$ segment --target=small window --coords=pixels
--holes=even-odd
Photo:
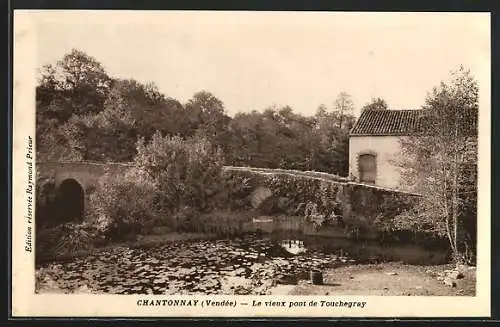
[[[366,183],[375,184],[376,176],[376,156],[373,154],[363,154],[359,156],[358,166],[359,164],[359,177],[360,181]]]

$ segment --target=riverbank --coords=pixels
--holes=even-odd
[[[453,278],[448,285],[443,281],[447,271],[453,271],[454,265],[424,266],[408,265],[401,263],[384,263],[375,265],[367,264],[350,265],[331,269],[325,269],[323,273],[324,285],[313,285],[307,280],[302,280],[296,285],[277,285],[270,290],[273,295],[353,295],[396,296],[475,296],[476,275],[474,267],[466,267],[457,278]]]

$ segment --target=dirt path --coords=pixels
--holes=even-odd
[[[409,295],[418,296],[451,296],[456,295],[475,296],[475,270],[471,270],[462,278],[456,280],[456,287],[447,286],[437,278],[438,274],[452,267],[448,265],[427,267],[406,265],[398,263],[387,263],[376,265],[354,265],[326,270],[323,274],[324,285],[313,285],[308,281],[301,281],[296,285],[279,285],[272,289],[272,294],[305,295],[372,295],[405,296]]]

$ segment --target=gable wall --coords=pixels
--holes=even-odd
[[[351,136],[349,140],[349,174],[359,180],[358,165],[358,156],[365,153],[371,153],[376,154],[377,174],[375,184],[381,186],[392,188],[399,188],[400,174],[400,170],[393,161],[398,159],[398,155],[400,151],[399,136]]]

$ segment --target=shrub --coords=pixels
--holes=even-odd
[[[174,230],[181,232],[197,232],[199,224],[199,216],[200,216],[199,212],[192,207],[186,206],[183,208],[179,208],[173,216],[173,226]]]
[[[47,260],[51,260],[74,256],[89,250],[100,244],[102,240],[102,236],[96,228],[91,225],[86,223],[82,224],[68,223],[51,228],[43,229],[38,232],[36,236],[36,259],[39,263]]]
[[[221,204],[216,202],[218,195],[224,188],[222,175],[223,159],[220,152],[212,147],[208,139],[197,137],[184,140],[179,137],[164,137],[157,131],[149,143],[145,143],[144,139],[140,139],[137,146],[137,155],[134,163],[147,174],[155,183],[159,196],[161,207],[173,213],[187,206],[199,212],[209,212]]]
[[[88,224],[76,224],[69,223],[60,226],[62,237],[58,240],[56,249],[56,253],[70,255],[74,253],[78,253],[82,251],[88,250],[94,247],[94,242],[98,240],[99,236],[97,229],[92,226]]]
[[[154,226],[168,226],[177,231],[190,231],[196,229],[200,215],[227,205],[235,186],[231,186],[222,176],[222,157],[206,139],[197,137],[186,140],[176,137],[164,137],[157,131],[149,142],[141,138],[137,143],[137,155],[134,161],[135,166],[128,171],[126,175],[120,178],[108,175],[102,178],[96,191],[91,197],[90,204],[95,223],[102,227],[111,239],[123,239],[140,232],[143,228],[150,229]]]
[[[93,219],[92,223],[111,240],[124,240],[137,234],[143,226],[152,225],[158,218],[159,211],[156,204],[158,196],[155,182],[145,174],[136,168],[132,168],[123,176],[105,175],[100,179],[98,187],[90,197],[89,205]]]

